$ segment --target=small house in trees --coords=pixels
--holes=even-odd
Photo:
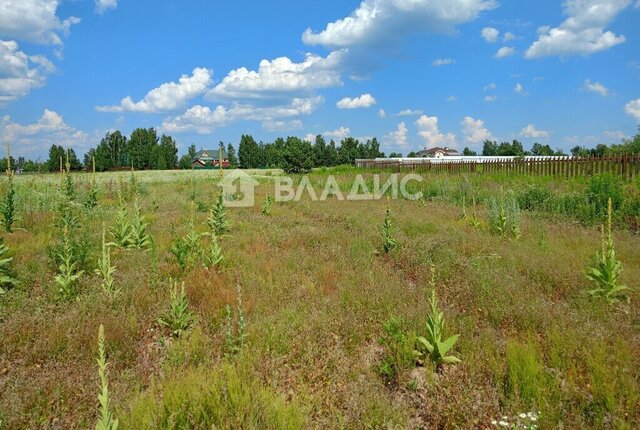
[[[423,158],[442,158],[448,156],[459,156],[461,155],[457,150],[446,147],[443,148],[439,147],[435,147],[433,148],[425,149],[416,153],[416,157]]]
[[[220,168],[222,165],[222,168],[229,168],[229,163],[228,156],[225,150],[207,150],[201,149],[195,156],[192,160],[192,169],[209,169]]]

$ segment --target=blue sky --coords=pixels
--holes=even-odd
[[[567,150],[577,144],[615,143],[636,133],[640,116],[640,0],[495,1],[491,0],[384,0],[304,2],[228,2],[161,0],[0,0],[0,137],[11,142],[13,154],[45,158],[50,144],[70,145],[80,153],[97,144],[106,131],[119,129],[128,135],[134,127],[153,127],[176,138],[182,153],[191,142],[200,147],[212,147],[220,140],[236,144],[243,132],[266,142],[279,136],[324,134],[327,139],[378,137],[385,150],[406,153],[426,147],[443,146],[480,148],[484,139],[508,140],[517,138],[529,146],[536,141]]]

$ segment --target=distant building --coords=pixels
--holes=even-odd
[[[220,168],[220,164],[224,168],[229,168],[229,162],[227,153],[223,150],[200,150],[195,156],[192,160],[192,169],[209,169]]]
[[[431,148],[425,149],[416,153],[416,157],[421,158],[442,158],[448,156],[459,156],[461,155],[457,150],[446,147],[442,148],[438,147]]]

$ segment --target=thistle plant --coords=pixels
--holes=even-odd
[[[179,337],[185,332],[191,329],[195,322],[195,316],[189,309],[189,303],[184,288],[184,283],[183,281],[179,290],[178,289],[177,282],[174,282],[171,291],[169,311],[159,319],[160,324],[164,325],[170,329],[173,336]]]
[[[622,263],[617,260],[612,235],[612,202],[609,198],[608,205],[607,227],[601,226],[601,249],[596,255],[593,263],[587,270],[586,277],[595,284],[595,288],[589,291],[590,296],[603,298],[609,303],[613,303],[619,301],[624,301],[629,302],[630,299],[627,293],[630,289],[623,285],[618,285],[618,279],[622,269]]]
[[[443,341],[445,321],[443,312],[439,310],[435,290],[435,268],[431,265],[431,276],[430,285],[431,289],[429,298],[430,310],[426,327],[427,331],[426,336],[418,336],[416,341],[419,361],[423,362],[429,359],[436,365],[436,369],[440,369],[443,364],[450,364],[459,363],[460,359],[454,356],[446,356],[447,352],[454,346],[460,335],[453,335]]]
[[[211,209],[207,221],[209,228],[216,236],[220,237],[229,231],[230,227],[230,223],[227,217],[225,204],[224,203],[224,199],[222,194],[219,194],[215,204]]]
[[[385,253],[388,253],[397,247],[397,243],[395,239],[394,239],[392,235],[391,212],[390,206],[387,206],[385,217],[382,228],[383,240],[383,249]]]
[[[130,241],[129,248],[148,248],[151,244],[151,238],[147,232],[146,229],[149,224],[147,223],[144,215],[142,215],[138,197],[137,194],[134,201],[133,216],[130,225]]]
[[[106,228],[103,222],[102,241],[102,252],[101,256],[98,260],[98,267],[95,269],[95,273],[101,277],[101,286],[105,293],[106,293],[110,296],[114,296],[121,290],[115,286],[114,277],[116,270],[115,266],[111,265],[110,245],[106,241]]]
[[[271,214],[271,209],[272,203],[273,201],[271,197],[267,195],[265,198],[261,211],[263,215],[268,216],[272,215]]]
[[[17,285],[17,281],[11,274],[10,265],[14,257],[5,257],[5,255],[8,251],[8,247],[4,244],[4,240],[0,237],[0,295],[5,293],[6,289],[13,286]]]
[[[214,268],[218,266],[224,259],[221,248],[217,239],[217,236],[211,234],[209,249],[203,253],[203,266],[209,268]]]
[[[239,284],[236,287],[237,296],[236,311],[236,317],[237,321],[234,322],[233,313],[229,304],[226,305],[225,309],[226,313],[225,336],[225,343],[227,351],[226,355],[233,355],[239,353],[244,346],[246,337],[246,329],[247,325],[242,307],[241,288]]]
[[[13,173],[12,171],[9,144],[7,144],[7,168],[6,172],[8,183],[7,194],[6,194],[1,208],[0,209],[2,213],[2,217],[1,221],[6,232],[12,232],[16,216],[15,213],[15,193]]]
[[[99,416],[96,425],[96,430],[117,430],[119,424],[118,419],[114,417],[110,409],[109,385],[106,371],[108,364],[106,358],[104,328],[102,324],[99,326],[98,341],[98,356],[97,361],[98,367],[98,371],[100,379],[98,399],[100,405],[99,408]]]
[[[112,245],[122,248],[129,248],[133,242],[132,231],[132,227],[129,219],[128,210],[125,201],[120,194],[119,201],[119,206],[115,221],[115,226],[109,230],[109,231],[113,237]]]
[[[61,299],[66,300],[72,298],[76,295],[76,290],[75,286],[77,281],[84,272],[83,270],[78,270],[78,264],[75,260],[72,246],[67,226],[63,229],[62,250],[58,257],[61,262],[58,268],[58,274],[53,277],[58,287],[58,294]]]

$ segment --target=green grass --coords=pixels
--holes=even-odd
[[[348,202],[330,198],[325,202],[273,202],[269,218],[260,211],[266,195],[273,195],[273,171],[252,171],[259,181],[255,208],[227,208],[231,230],[219,239],[225,261],[214,270],[195,263],[182,272],[169,248],[190,231],[192,176],[198,203],[210,208],[216,199],[218,171],[135,173],[142,207],[157,254],[151,249],[112,249],[111,262],[116,268],[114,283],[122,290],[115,298],[104,293],[94,267],[101,253],[102,223],[112,227],[118,208],[118,184],[129,187],[130,172],[97,174],[98,206],[91,210],[79,209],[82,239],[88,244],[85,272],[76,285],[76,300],[56,302],[55,265],[46,249],[59,241],[54,226],[59,175],[16,176],[16,202],[21,230],[2,235],[12,257],[11,270],[20,283],[0,297],[0,418],[6,428],[94,428],[97,417],[96,334],[101,323],[105,328],[111,406],[123,429],[166,428],[490,428],[493,418],[540,410],[540,428],[631,429],[640,427],[640,329],[638,237],[631,223],[640,183],[623,184],[614,232],[616,256],[625,265],[619,281],[632,288],[630,304],[590,300],[585,269],[600,246],[599,217],[587,198],[587,193],[609,188],[609,184],[502,176],[427,176],[418,186],[428,194],[426,201],[388,200]],[[439,371],[402,364],[392,385],[379,371],[386,354],[379,341],[390,318],[401,318],[407,333],[424,333],[428,307],[430,265],[435,264],[438,306],[446,316],[446,334],[461,334],[453,353],[463,361]],[[522,209],[519,240],[491,234],[485,207],[491,196],[512,192]],[[190,308],[198,322],[178,339],[157,321],[167,310],[172,279],[184,284]],[[242,308],[246,324],[244,346],[237,354],[226,354],[226,305],[236,313],[238,283],[242,290]],[[311,183],[324,184],[330,171],[347,190],[355,172],[372,183],[371,172],[342,167],[311,174]],[[389,203],[397,249],[382,254],[381,226]],[[460,217],[463,195],[470,215],[471,196],[476,196],[481,224],[477,229]],[[90,190],[90,175],[75,174],[76,196],[81,203]],[[207,211],[195,211],[197,233],[208,232]],[[134,203],[125,191],[129,212]]]

